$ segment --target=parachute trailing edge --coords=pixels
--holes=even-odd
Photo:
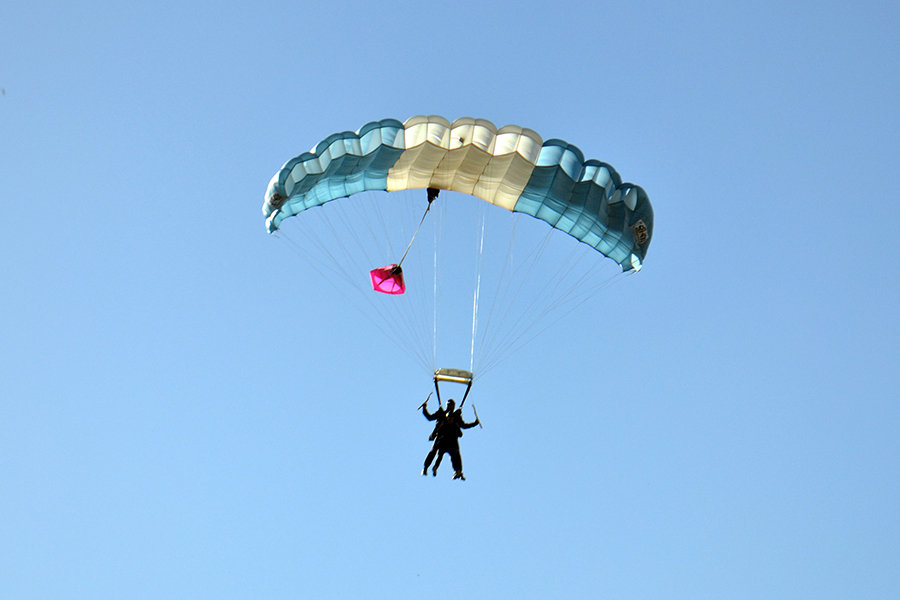
[[[623,181],[611,165],[592,159],[586,161],[579,148],[559,139],[543,140],[535,131],[512,124],[499,128],[487,120],[464,117],[451,122],[440,116],[414,116],[403,123],[392,118],[368,123],[356,132],[340,132],[327,137],[313,149],[290,160],[271,178],[262,208],[269,233],[276,231],[284,219],[336,199],[369,190],[393,191],[426,188],[449,190],[469,194],[508,210],[531,215],[593,247],[628,271],[640,269],[653,233],[653,209],[643,188]]]

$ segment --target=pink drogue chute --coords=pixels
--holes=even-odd
[[[391,264],[386,266],[374,269],[369,272],[374,290],[381,293],[397,295],[405,293],[405,284],[401,267],[395,264]]]

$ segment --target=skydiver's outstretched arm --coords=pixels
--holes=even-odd
[[[422,406],[422,410],[423,414],[427,420],[431,421],[436,420],[439,413],[439,410],[434,413],[430,413],[427,408],[427,400]]]
[[[461,429],[466,429],[471,428],[479,424],[479,421],[476,415],[476,421],[470,423],[466,423],[462,417],[461,412],[460,410],[459,420]]]

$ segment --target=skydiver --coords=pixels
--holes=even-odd
[[[427,475],[428,468],[437,454],[437,459],[432,470],[432,475],[435,476],[444,454],[449,452],[454,472],[453,479],[465,480],[462,470],[462,463],[459,446],[459,439],[462,435],[462,429],[467,429],[480,424],[477,416],[475,422],[467,423],[463,420],[461,409],[455,409],[455,403],[453,399],[448,400],[446,409],[440,409],[433,414],[427,410],[427,399],[422,405],[423,415],[430,421],[436,421],[434,429],[429,439],[434,441],[433,447],[426,456],[422,474]]]

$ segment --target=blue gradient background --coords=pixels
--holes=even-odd
[[[888,598],[900,596],[898,443],[898,194],[898,6],[894,3],[557,3],[527,7],[517,3],[218,3],[181,1],[140,6],[109,3],[9,3],[0,10],[0,417],[0,598],[389,598],[427,596],[549,598]],[[468,432],[462,443],[468,482],[418,476],[429,426],[415,410],[431,382],[330,291],[313,294],[313,274],[265,231],[259,208],[268,180],[283,162],[331,133],[386,116],[425,113],[518,123],[572,142],[648,190],[657,223],[644,269],[608,293],[642,317],[584,325],[589,307],[573,316],[580,325],[551,330],[473,389],[485,429]],[[309,319],[276,324],[269,314],[284,299],[304,298]]]

